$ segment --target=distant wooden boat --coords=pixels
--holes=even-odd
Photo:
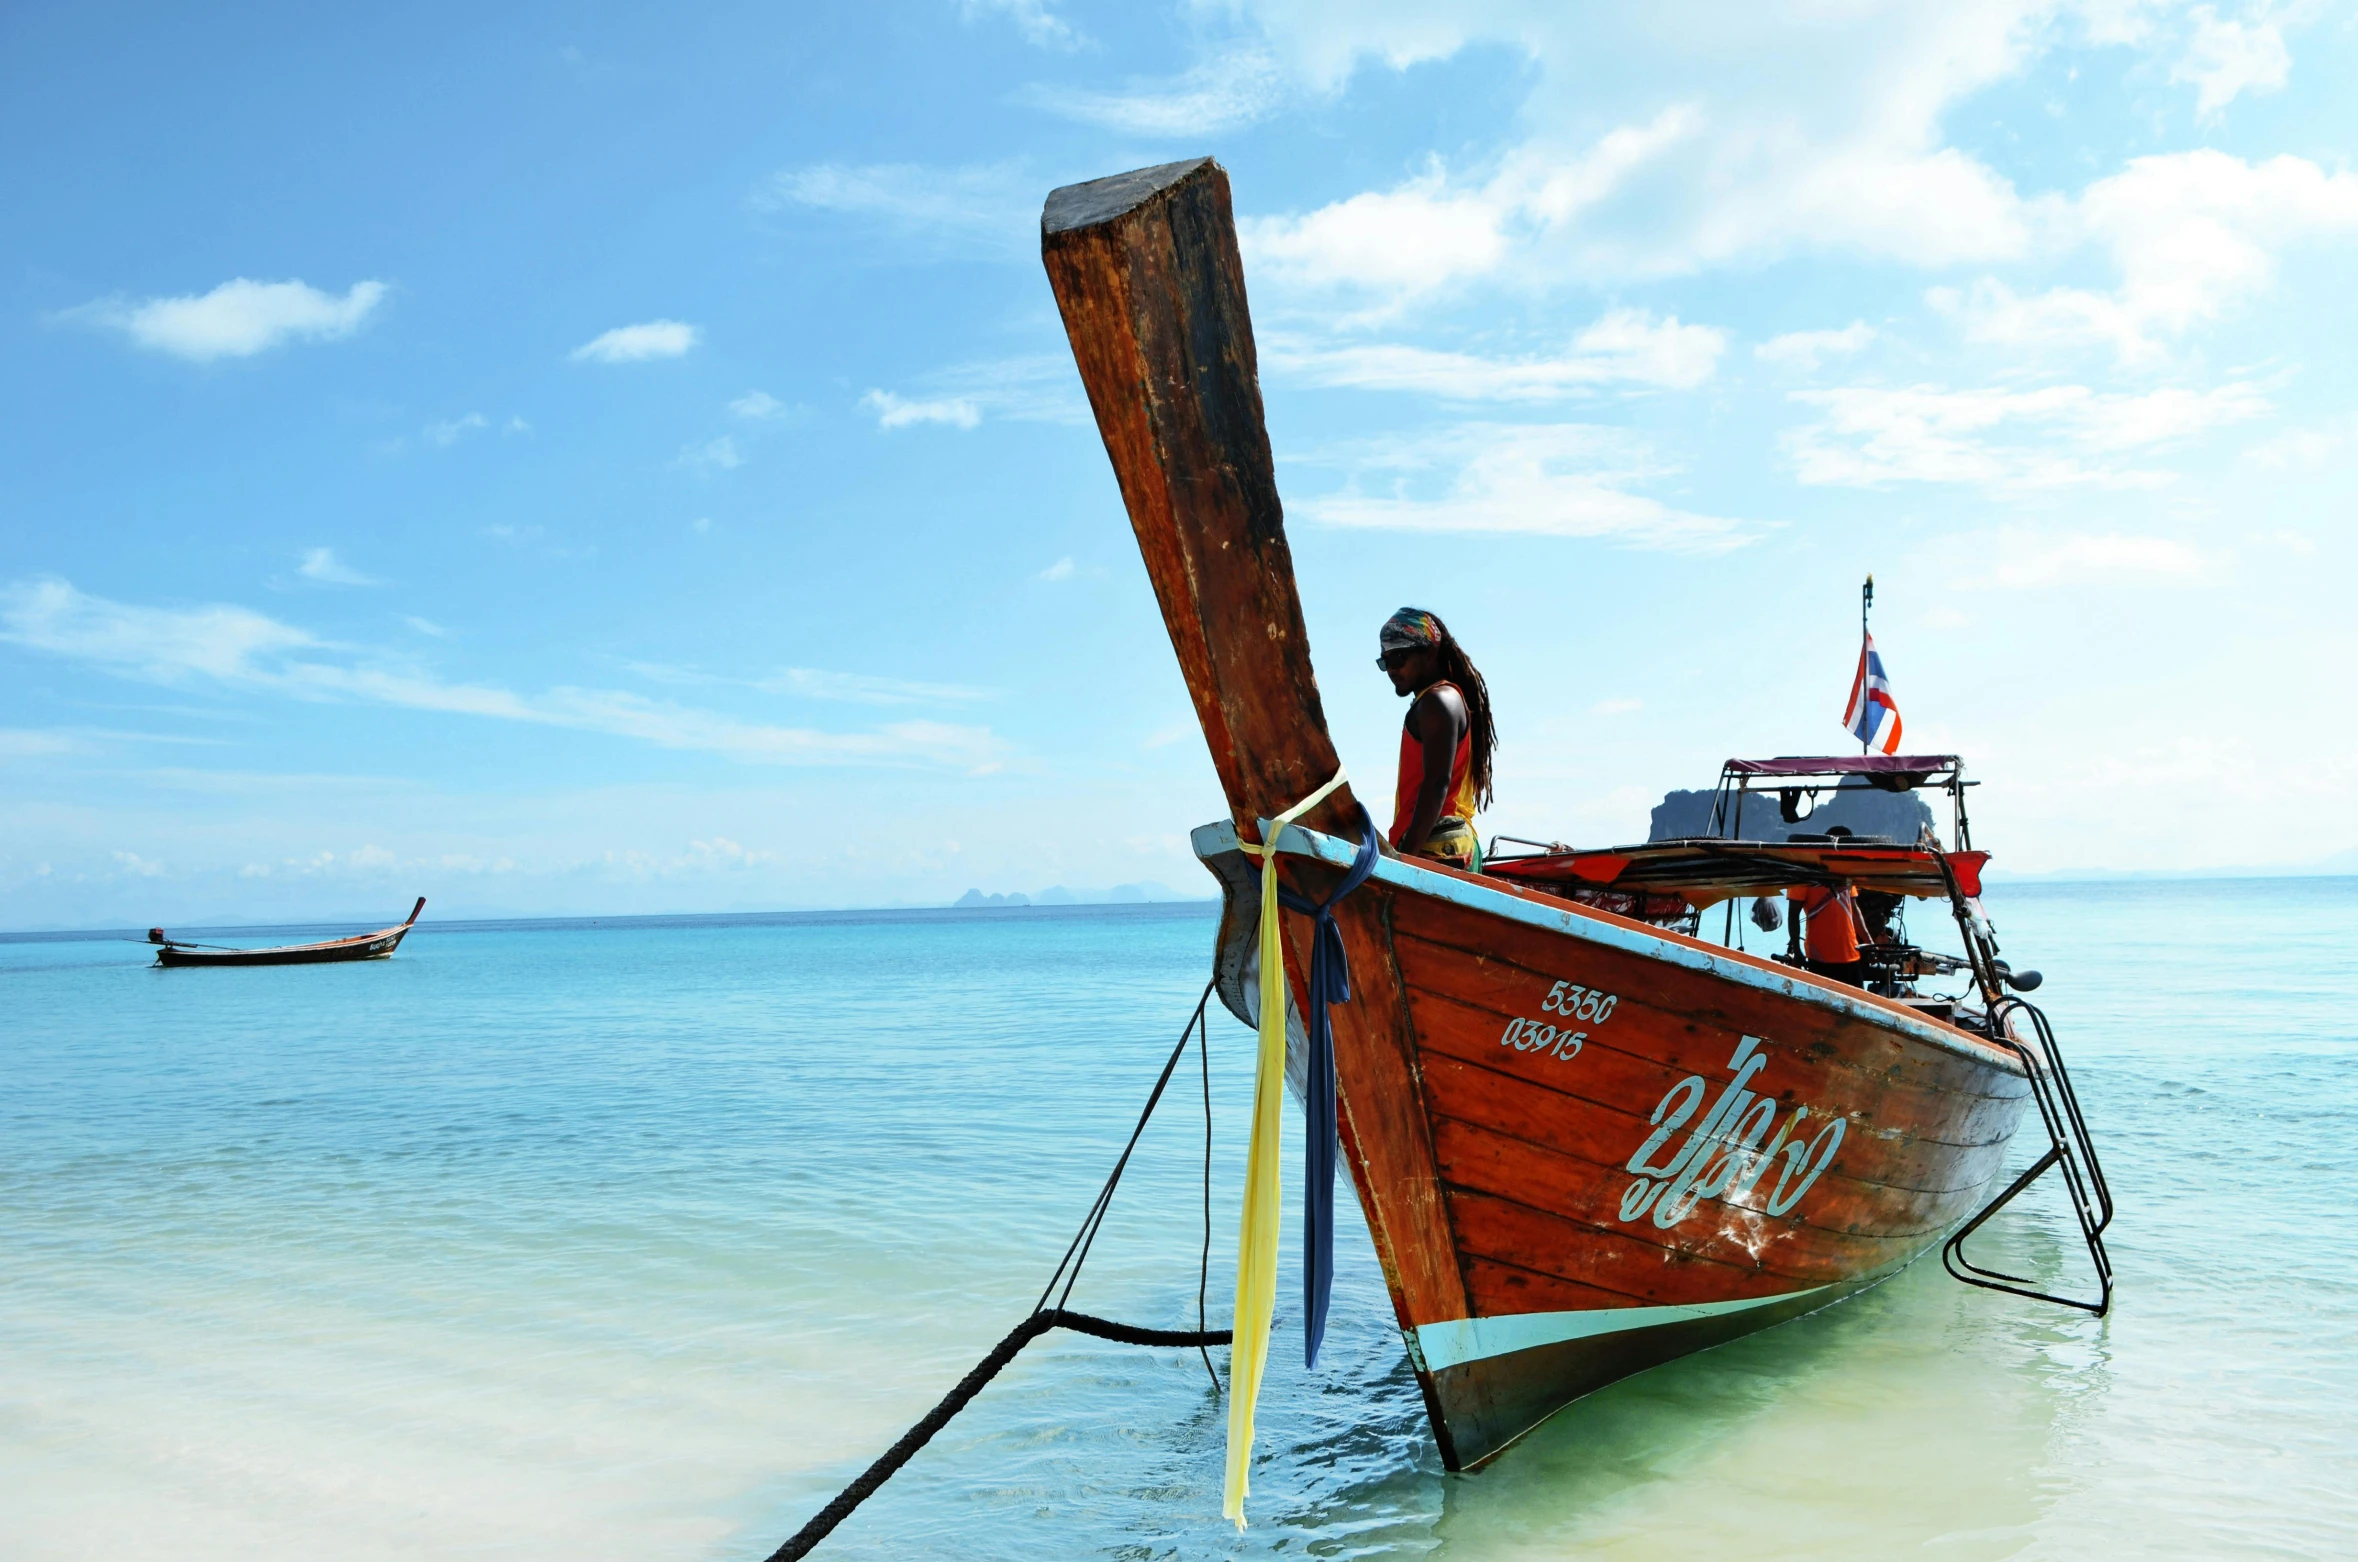
[[[387,958],[394,953],[422,911],[426,899],[420,896],[407,919],[398,925],[350,937],[307,944],[248,949],[193,944],[169,939],[161,928],[149,930],[148,940],[158,946],[157,964],[164,966],[234,966],[325,963]]]
[[[1478,874],[1387,855],[1335,911],[1350,969],[1350,999],[1330,1011],[1341,1143],[1445,1465],[1475,1467],[1568,1403],[1618,1378],[1840,1301],[1948,1239],[1953,1271],[1973,1283],[2039,1295],[2028,1282],[1974,1267],[1957,1244],[2029,1179],[1987,1199],[2019,1121],[2034,1104],[2053,1147],[2029,1176],[2060,1164],[2103,1283],[2109,1199],[2043,1018],[2016,996],[1977,899],[1982,855],[1971,851],[1956,761],[1733,761],[1723,778],[1740,822],[1745,789],[1942,784],[1959,805],[1953,850],[1919,842],[1793,847],[1720,839],[1581,852],[1555,849]],[[1044,263],[1232,816],[1196,832],[1196,850],[1227,892],[1216,969],[1227,1006],[1254,1024],[1258,863],[1242,850],[1339,771],[1313,671],[1272,465],[1225,171],[1203,158],[1056,190],[1043,213]],[[1943,957],[1893,948],[1877,992],[1696,936],[1702,910],[1743,895],[1839,879],[1934,900],[1958,918],[1972,989],[1963,1001],[1914,1000],[1912,979]],[[1283,881],[1322,902],[1352,864],[1363,812],[1345,787],[1277,835]],[[1313,924],[1295,916],[1285,928],[1296,1053]]]

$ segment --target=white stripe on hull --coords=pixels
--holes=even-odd
[[[1715,1318],[1811,1296],[1837,1288],[1829,1285],[1753,1298],[1705,1303],[1578,1310],[1468,1319],[1417,1326],[1413,1341],[1428,1371],[1437,1372],[1461,1364],[1543,1346],[1619,1332]]]

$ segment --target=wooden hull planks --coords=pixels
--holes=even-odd
[[[2029,1099],[2019,1063],[1999,1048],[1900,1004],[1497,879],[1389,859],[1335,913],[1351,971],[1352,1000],[1332,1010],[1342,1145],[1445,1463],[1470,1469],[1571,1401],[1620,1377],[1834,1302],[1909,1262],[1977,1208]],[[1174,649],[1230,807],[1230,820],[1196,831],[1197,850],[1227,892],[1216,965],[1223,1001],[1250,1024],[1257,1001],[1246,973],[1259,911],[1244,843],[1340,768],[1317,691],[1274,479],[1225,171],[1203,158],[1055,191],[1042,215],[1043,258]],[[1293,888],[1320,899],[1349,859],[1363,816],[1345,788],[1280,836],[1280,873]],[[1299,1009],[1311,922],[1287,918],[1288,977]]]

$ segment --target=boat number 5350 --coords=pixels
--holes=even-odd
[[[1619,1000],[1617,996],[1558,980],[1539,1006],[1543,1012],[1555,1012],[1570,1018],[1601,1024],[1610,1017]]]

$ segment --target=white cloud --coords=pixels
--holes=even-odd
[[[732,676],[658,663],[636,662],[629,664],[632,671],[653,682],[679,686],[722,685],[828,701],[883,705],[970,703],[998,698],[996,691],[973,686],[917,681],[793,666],[755,677]]]
[[[1647,5],[1533,7],[1518,0],[1465,0],[1447,8],[1394,1],[1236,0],[1235,28],[1206,45],[1204,72],[1228,57],[1266,59],[1281,80],[1259,91],[1334,93],[1363,68],[1397,71],[1491,45],[1518,57],[1517,139],[1336,198],[1305,212],[1254,215],[1241,224],[1256,289],[1359,294],[1369,308],[1479,282],[1540,292],[1754,265],[1792,254],[1842,252],[1941,268],[2028,261],[2046,264],[2086,242],[2110,247],[2129,276],[2128,321],[2080,320],[2076,329],[2110,341],[2189,315],[2205,319],[2220,288],[2265,270],[2270,225],[2212,208],[2137,221],[2122,203],[2167,180],[2159,165],[2070,194],[2026,196],[1997,168],[1948,142],[1962,106],[2060,47],[2127,46],[2195,84],[2207,110],[2286,78],[2281,16],[2263,5],[2227,20],[2207,5],[2174,24],[2143,0],[1960,0],[1948,5],[1766,5],[1739,10],[1674,0]],[[2173,153],[2182,182],[2200,183],[2202,161],[2235,163],[2222,153]],[[2032,326],[2050,327],[2086,300],[2057,294]]]
[[[824,700],[887,705],[919,703],[969,703],[997,698],[995,691],[974,686],[918,681],[795,667],[753,681],[753,686],[769,692],[794,694]]]
[[[1424,437],[1362,446],[1344,456],[1350,472],[1343,491],[1291,506],[1311,522],[1339,527],[1450,533],[1523,534],[1602,539],[1637,547],[1704,553],[1728,551],[1748,541],[1739,521],[1681,511],[1630,489],[1635,485],[1674,474],[1618,431],[1579,424],[1529,425],[1470,423]]]
[[[135,302],[105,298],[67,312],[66,316],[121,330],[140,346],[196,361],[251,356],[290,340],[335,340],[357,331],[386,295],[386,285],[375,280],[356,283],[340,298],[296,280],[266,283],[238,277],[202,295],[152,298]]]
[[[441,875],[460,873],[472,875],[514,873],[519,865],[507,855],[488,859],[471,853],[443,852],[406,858],[373,842],[340,854],[327,848],[275,861],[248,861],[235,870],[238,879],[297,879],[348,876],[356,872],[378,878],[397,870],[404,873],[431,872]],[[324,778],[251,777],[262,782],[292,779],[316,781]]]
[[[762,391],[752,390],[728,403],[728,410],[736,416],[750,420],[761,420],[783,416],[788,409],[784,403]]]
[[[338,560],[330,548],[321,547],[305,550],[298,572],[304,579],[323,584],[354,586],[373,586],[385,584],[382,580],[367,575]]]
[[[415,632],[438,638],[447,636],[449,631],[444,627],[422,617],[411,615],[404,615],[403,622]]]
[[[2013,589],[2041,589],[2073,583],[2116,583],[2138,579],[2193,580],[2204,572],[2205,558],[2186,544],[2165,538],[2119,534],[2050,536],[2024,531],[2001,532],[1992,551],[1988,578],[1998,586]]]
[[[1911,155],[1870,147],[1818,149],[1783,169],[1752,167],[1776,140],[1753,126],[1728,137],[1699,109],[1682,105],[1571,148],[1535,141],[1511,151],[1487,177],[1459,180],[1438,163],[1393,189],[1361,193],[1298,217],[1250,219],[1240,226],[1248,261],[1292,287],[1355,289],[1403,299],[1480,277],[1543,290],[1575,277],[1595,281],[1670,276],[1812,248],[1847,249],[1930,266],[2022,254],[2029,234],[2010,184],[1953,148]]]
[[[157,745],[203,747],[227,747],[230,741],[224,738],[97,727],[45,729],[0,729],[0,759],[92,752],[127,745]],[[214,715],[209,712],[184,714]]]
[[[1028,42],[1038,47],[1065,50],[1079,48],[1087,41],[1056,13],[1046,0],[960,0],[960,15],[970,22],[980,17],[993,15],[1005,17]]]
[[[1239,223],[1241,244],[1249,272],[1303,288],[1345,287],[1399,294],[1418,294],[1463,278],[1490,273],[1499,267],[1511,247],[1504,225],[1511,214],[1483,192],[1451,192],[1446,174],[1438,168],[1388,191],[1367,191],[1293,218],[1245,218]]]
[[[471,412],[457,418],[428,424],[423,431],[425,436],[435,444],[447,447],[469,432],[486,428],[489,422],[480,412]]]
[[[1964,291],[1936,288],[1928,296],[1935,306],[1959,317],[1971,339],[2025,346],[2088,342],[2111,346],[2125,361],[2152,360],[2162,355],[2162,339],[2210,322],[2274,282],[2276,251],[2297,240],[2358,232],[2358,172],[2329,173],[2308,160],[2284,154],[2256,164],[2208,149],[2133,159],[2122,172],[2094,182],[2074,200],[2048,213],[2059,242],[2107,247],[2122,281],[2112,292],[2063,287],[2025,297],[1991,277]]]
[[[1646,310],[1625,308],[1609,312],[1575,338],[1575,349],[1582,359],[1613,379],[1674,388],[1690,388],[1710,378],[1726,342],[1726,333],[1711,327],[1681,324],[1674,314],[1657,324]]]
[[[743,459],[734,442],[733,437],[724,435],[695,446],[684,447],[677,459],[677,463],[707,475],[713,471],[733,469],[741,465]]]
[[[922,375],[909,396],[873,389],[859,404],[878,414],[882,427],[893,428],[923,422],[942,422],[969,429],[986,420],[1085,425],[1091,418],[1070,354],[1025,355],[957,364]]]
[[[1682,324],[1674,315],[1657,322],[1646,310],[1616,309],[1580,333],[1566,353],[1554,357],[1493,358],[1394,344],[1319,347],[1275,334],[1260,353],[1265,369],[1294,373],[1317,385],[1416,392],[1452,400],[1550,401],[1617,384],[1689,389],[1712,377],[1727,334],[1713,327]]]
[[[1500,151],[1464,153],[1298,211],[1269,212],[1242,181],[1240,234],[1258,295],[1343,291],[1376,308],[1481,280],[1538,291],[1674,275],[1810,251],[1842,251],[1937,267],[2026,255],[2034,233],[2022,198],[2003,174],[1946,142],[1945,125],[1960,104],[2019,71],[2062,32],[2044,0],[1966,0],[1947,6],[1756,7],[1739,15],[1697,4],[1538,7],[1512,0],[1437,6],[1382,2],[1341,8],[1326,0],[1243,0],[1197,11],[1206,41],[1198,61],[1173,79],[1112,90],[1033,86],[1022,101],[1136,136],[1189,137],[1248,122],[1291,98],[1337,93],[1362,65],[1395,71],[1481,47],[1503,47],[1524,62],[1517,98],[1501,103],[1521,137]],[[1008,168],[820,167],[781,174],[768,198],[885,217],[905,225],[985,236],[1008,256],[1031,253],[1041,180],[1009,188]]]
[[[109,670],[164,683],[182,682],[192,675],[238,682],[258,660],[325,647],[307,633],[241,607],[217,606],[184,610],[140,608],[86,596],[63,581],[50,579],[0,588],[0,639],[98,664]]]
[[[927,423],[939,423],[972,430],[981,420],[980,409],[973,400],[966,398],[947,398],[915,401],[880,389],[871,389],[858,404],[876,413],[880,428],[888,430]]]
[[[1157,139],[1214,134],[1253,123],[1274,111],[1287,96],[1289,81],[1266,50],[1246,48],[1226,52],[1203,61],[1175,79],[1158,82],[1135,82],[1121,92],[1101,92],[1064,86],[1030,85],[1016,93],[1016,102],[1129,135]]]
[[[573,350],[570,356],[575,362],[624,363],[683,356],[701,341],[701,328],[677,320],[659,319],[609,330]]]
[[[1793,401],[1820,409],[1819,420],[1785,436],[1798,480],[1805,484],[1875,487],[1895,482],[1963,483],[1992,487],[2156,487],[2173,480],[2169,471],[2125,466],[2116,458],[2148,452],[2206,431],[2263,416],[2271,407],[2259,386],[2239,381],[2204,391],[2169,388],[2142,394],[2100,393],[2078,384],[2028,390],[1854,387],[1793,393]]]
[[[2358,413],[2328,420],[2321,423],[2287,430],[2271,438],[2254,444],[2245,451],[2246,457],[2259,465],[2278,470],[2313,470],[2324,466],[2336,452],[2358,440]]]
[[[1591,706],[1589,712],[1592,716],[1609,717],[1635,713],[1643,708],[1643,701],[1636,697],[1606,699]]]
[[[42,757],[73,752],[80,746],[74,736],[67,732],[0,728],[0,760]]]
[[[112,858],[125,872],[142,877],[157,877],[163,875],[164,867],[160,862],[146,859],[131,851],[117,850],[112,853]]]
[[[752,201],[757,208],[773,210],[796,206],[876,219],[901,233],[923,237],[959,254],[981,252],[1003,258],[1036,255],[1041,183],[1016,163],[942,168],[908,164],[850,165],[828,163],[783,171],[773,176]]]
[[[2185,54],[2173,69],[2170,80],[2195,84],[2198,94],[2198,112],[2213,117],[2243,91],[2272,91],[2283,86],[2290,70],[2290,55],[2277,22],[2260,13],[2249,22],[2220,19],[2212,6],[2202,5],[2191,10],[2194,30]]]
[[[503,435],[526,434],[532,432],[532,425],[526,420],[520,416],[511,416],[503,427],[502,431]]]
[[[1806,373],[1815,369],[1828,357],[1855,355],[1872,343],[1878,333],[1863,321],[1855,321],[1845,328],[1785,333],[1758,344],[1754,350],[1755,356],[1762,361]]]
[[[716,835],[709,839],[692,839],[681,852],[664,852],[633,848],[604,851],[600,860],[611,875],[640,882],[670,879],[705,879],[716,875],[779,867],[786,860],[776,851],[749,848],[726,836]]]
[[[1046,582],[1056,582],[1072,578],[1076,572],[1075,560],[1069,555],[1060,558],[1039,572],[1039,579]]]
[[[1271,0],[1251,8],[1278,60],[1310,82],[1338,82],[1362,58],[1397,68],[1482,43],[1505,43],[1531,61],[1531,86],[1517,106],[1526,137],[1493,158],[1453,168],[1436,163],[1403,183],[1339,200],[1312,212],[1247,225],[1248,257],[1288,283],[1409,294],[1481,276],[1533,289],[1675,275],[1811,250],[1846,251],[1930,266],[2023,255],[2032,237],[2020,197],[2005,177],[1944,141],[1943,120],[1955,104],[2018,71],[2040,26],[2032,3],[1822,8],[1794,16],[1674,5],[1539,8],[1507,4],[1329,9]]]
[[[2051,260],[2084,242],[2110,245],[2126,265],[2153,250],[2150,224],[2128,232],[2105,202],[2134,193],[2102,179],[2083,194],[2026,197],[1998,170],[1947,140],[1958,108],[2062,45],[2128,45],[2180,70],[2213,104],[2282,79],[2282,28],[2265,12],[2230,21],[2196,7],[2190,35],[2139,0],[1964,0],[1952,5],[1765,6],[1741,12],[1671,0],[1651,5],[1536,7],[1514,0],[1470,0],[1444,8],[1387,0],[1343,8],[1324,0],[1242,0],[1200,11],[1202,55],[1176,78],[1114,90],[1031,87],[1023,100],[1135,136],[1192,136],[1246,122],[1290,98],[1338,93],[1362,67],[1396,72],[1484,47],[1504,48],[1525,65],[1512,111],[1520,138],[1496,150],[1462,153],[1300,211],[1256,213],[1250,185],[1240,188],[1240,233],[1260,301],[1338,318],[1336,292],[1351,296],[1342,320],[1385,318],[1419,298],[1480,283],[1535,292],[1673,276],[1831,250],[1932,268]],[[1028,256],[1040,184],[1007,165],[953,169],[828,164],[779,174],[767,199],[858,213]],[[2182,259],[2157,256],[2130,282],[2130,319],[2086,318],[2088,295],[2054,294],[2016,334],[2066,326],[2110,340],[2139,339]],[[2210,273],[2201,270],[2186,285],[2208,294]]]
[[[365,703],[595,732],[674,750],[710,753],[749,763],[788,765],[946,766],[968,770],[999,763],[1004,747],[988,728],[911,719],[855,733],[784,727],[617,691],[562,686],[531,697],[492,686],[449,683],[401,658],[332,643],[247,609],[223,605],[186,609],[146,608],[87,595],[53,578],[0,588],[0,641],[94,665],[119,675],[172,685],[203,681],[312,701]]]

